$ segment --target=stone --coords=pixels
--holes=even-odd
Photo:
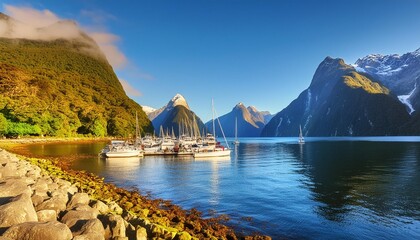
[[[187,232],[183,231],[184,232],[178,232],[175,237],[174,240],[190,240],[192,239],[191,235]]]
[[[73,195],[78,192],[78,188],[74,185],[71,185],[71,186],[67,188],[67,192],[72,195]]]
[[[32,177],[30,178],[36,179],[40,178],[41,174],[41,169],[37,166],[32,166],[32,169],[27,172],[26,175],[28,177]]]
[[[42,192],[47,192],[49,190],[48,185],[48,181],[45,179],[41,179],[43,178],[39,179],[38,180],[38,181],[31,186],[31,188],[33,191]]]
[[[31,195],[33,193],[32,192],[25,181],[21,179],[17,178],[9,178],[0,182],[0,198],[3,197],[12,197],[26,193]]]
[[[119,215],[115,215],[111,214],[113,215],[109,215],[108,219],[109,219],[112,235],[114,237],[118,236],[125,237],[126,235],[126,227],[123,218]]]
[[[88,220],[92,219],[97,218],[98,214],[97,211],[96,211],[92,209],[91,211],[83,211],[71,210],[69,211],[62,217],[61,222],[62,222],[68,226],[70,228],[71,228],[80,220]]]
[[[53,183],[48,184],[48,188],[50,191],[55,190],[56,190],[60,187],[59,186],[58,184],[53,182]]]
[[[147,240],[147,230],[145,228],[138,226],[136,228],[136,240]]]
[[[15,177],[20,176],[18,170],[18,163],[14,162],[8,162],[4,164],[2,164],[2,167],[0,169],[0,173],[2,173],[2,178],[11,177]]]
[[[101,214],[107,214],[110,210],[108,206],[106,204],[99,200],[95,201],[92,205],[92,208],[94,208],[98,210]]]
[[[73,232],[73,236],[89,234],[90,233],[94,233],[98,234],[104,238],[105,232],[104,228],[101,221],[100,220],[95,218],[96,219],[92,219],[85,221],[81,221],[81,226],[79,229],[75,229]]]
[[[66,225],[56,221],[51,222],[42,223],[34,222],[30,222],[18,224],[11,227],[3,233],[3,237],[14,239],[22,239],[57,240],[69,240],[73,238],[72,234],[70,230]]]
[[[21,194],[21,195],[11,198],[9,202],[4,204],[0,206],[0,227],[9,227],[16,224],[32,221],[38,221],[37,215],[36,213],[29,194]]]
[[[102,215],[99,217],[105,229],[105,237],[108,239],[112,237],[118,237],[116,236],[126,237],[126,229],[127,227],[123,218],[119,215],[116,215],[110,213],[106,215]]]
[[[118,237],[113,237],[112,240],[129,240],[129,238],[128,237],[124,237],[116,236]]]
[[[86,234],[80,235],[74,237],[73,240],[104,240],[105,238],[99,234],[95,233],[90,233]]]
[[[57,219],[57,214],[55,210],[41,210],[36,212],[38,219],[39,222],[43,222],[56,221]]]
[[[43,203],[45,199],[46,198],[37,194],[34,194],[31,198],[32,202],[35,207],[42,203],[42,201]]]
[[[78,204],[82,204],[87,205],[89,204],[90,199],[87,193],[75,193],[77,194],[73,195],[69,203],[68,204],[67,208],[70,209],[74,206]]]
[[[108,202],[108,206],[111,211],[117,213],[115,214],[121,215],[123,213],[123,209],[116,203],[114,202],[110,202],[109,204]]]
[[[42,210],[55,210],[57,214],[57,215],[62,211],[66,210],[67,207],[68,197],[67,195],[56,195],[45,201],[36,206],[36,209],[37,211]]]

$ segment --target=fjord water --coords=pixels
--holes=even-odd
[[[137,188],[143,193],[149,193],[154,197],[167,199],[186,208],[197,208],[207,216],[215,214],[228,214],[231,219],[228,223],[246,234],[257,233],[269,235],[277,239],[420,239],[420,138],[410,137],[385,137],[383,138],[307,138],[304,145],[297,144],[297,138],[258,138],[240,139],[240,144],[233,152],[230,159],[217,159],[195,160],[191,157],[178,158],[172,157],[152,157],[124,159],[100,159],[96,156],[105,143],[73,144],[49,144],[28,146],[28,150],[36,155],[55,156],[66,160],[66,156],[72,156],[72,168],[89,171],[104,177],[119,186],[129,188]]]

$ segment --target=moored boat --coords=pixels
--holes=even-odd
[[[224,157],[229,156],[230,158],[231,151],[229,147],[229,145],[224,134],[223,129],[218,118],[217,119],[224,139],[226,144],[226,147],[225,147],[219,144],[221,143],[216,141],[215,132],[215,116],[214,118],[215,113],[213,99],[212,102],[212,108],[213,130],[213,134],[208,133],[204,139],[203,140],[203,145],[197,148],[193,155],[195,159],[196,158],[217,157]]]

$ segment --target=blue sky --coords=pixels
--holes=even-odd
[[[353,63],[360,57],[373,53],[389,54],[394,53],[402,54],[420,48],[420,0],[405,0],[315,1],[309,0],[305,1],[293,0],[288,1],[236,0],[225,1],[215,0],[168,1],[154,0],[144,1],[106,0],[40,1],[0,0],[3,12],[6,6],[25,7],[40,11],[48,10],[61,19],[73,19],[86,29],[106,32],[115,37],[111,42],[124,57],[124,63],[120,66],[113,65],[119,78],[124,80],[134,88],[127,94],[140,104],[158,108],[164,105],[177,93],[181,93],[187,100],[191,108],[205,121],[211,118],[211,98],[214,98],[216,109],[219,115],[227,114],[239,101],[276,114],[298,96],[300,92],[307,88],[318,65],[327,56],[343,58],[347,63]]]

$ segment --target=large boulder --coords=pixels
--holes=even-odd
[[[123,218],[119,215],[111,214],[109,214],[100,216],[102,222],[105,229],[105,235],[107,238],[116,237],[126,237],[126,226]]]
[[[11,227],[3,234],[3,237],[14,239],[25,239],[54,240],[69,240],[73,238],[72,234],[70,230],[66,225],[56,221],[51,222],[42,223],[34,222],[30,222],[18,224]]]
[[[67,194],[62,194],[58,195],[55,195],[53,196],[49,199],[37,205],[36,208],[37,211],[42,210],[55,210],[57,214],[57,215],[62,211],[66,210],[68,199],[68,198]]]
[[[16,224],[33,221],[38,221],[38,218],[30,197],[28,194],[23,194],[13,198],[10,198],[8,202],[0,206],[0,227],[9,227]]]
[[[78,229],[76,229],[72,232],[73,234],[73,236],[84,235],[93,235],[91,234],[99,235],[94,239],[100,239],[98,238],[104,239],[105,233],[105,231],[102,222],[98,219],[94,218],[96,219],[84,220],[86,221],[81,221],[82,224],[79,224],[82,226]]]
[[[73,196],[68,204],[67,208],[70,209],[71,209],[75,206],[79,204],[88,205],[90,200],[89,195],[86,193],[77,193],[74,195]]]
[[[55,210],[41,210],[36,212],[37,213],[38,221],[41,222],[46,222],[53,221],[57,220],[57,214]]]
[[[0,198],[5,197],[12,197],[26,193],[27,194],[32,194],[32,193],[27,183],[23,180],[19,178],[9,178],[0,182]]]
[[[90,209],[92,210],[71,210],[69,211],[62,217],[61,222],[62,222],[68,226],[73,231],[79,228],[81,226],[79,226],[81,222],[78,221],[83,220],[88,220],[97,218],[98,214],[98,211],[94,209]]]
[[[103,202],[99,200],[95,201],[92,205],[91,204],[92,208],[96,209],[102,214],[107,214],[110,210],[108,206]]]

